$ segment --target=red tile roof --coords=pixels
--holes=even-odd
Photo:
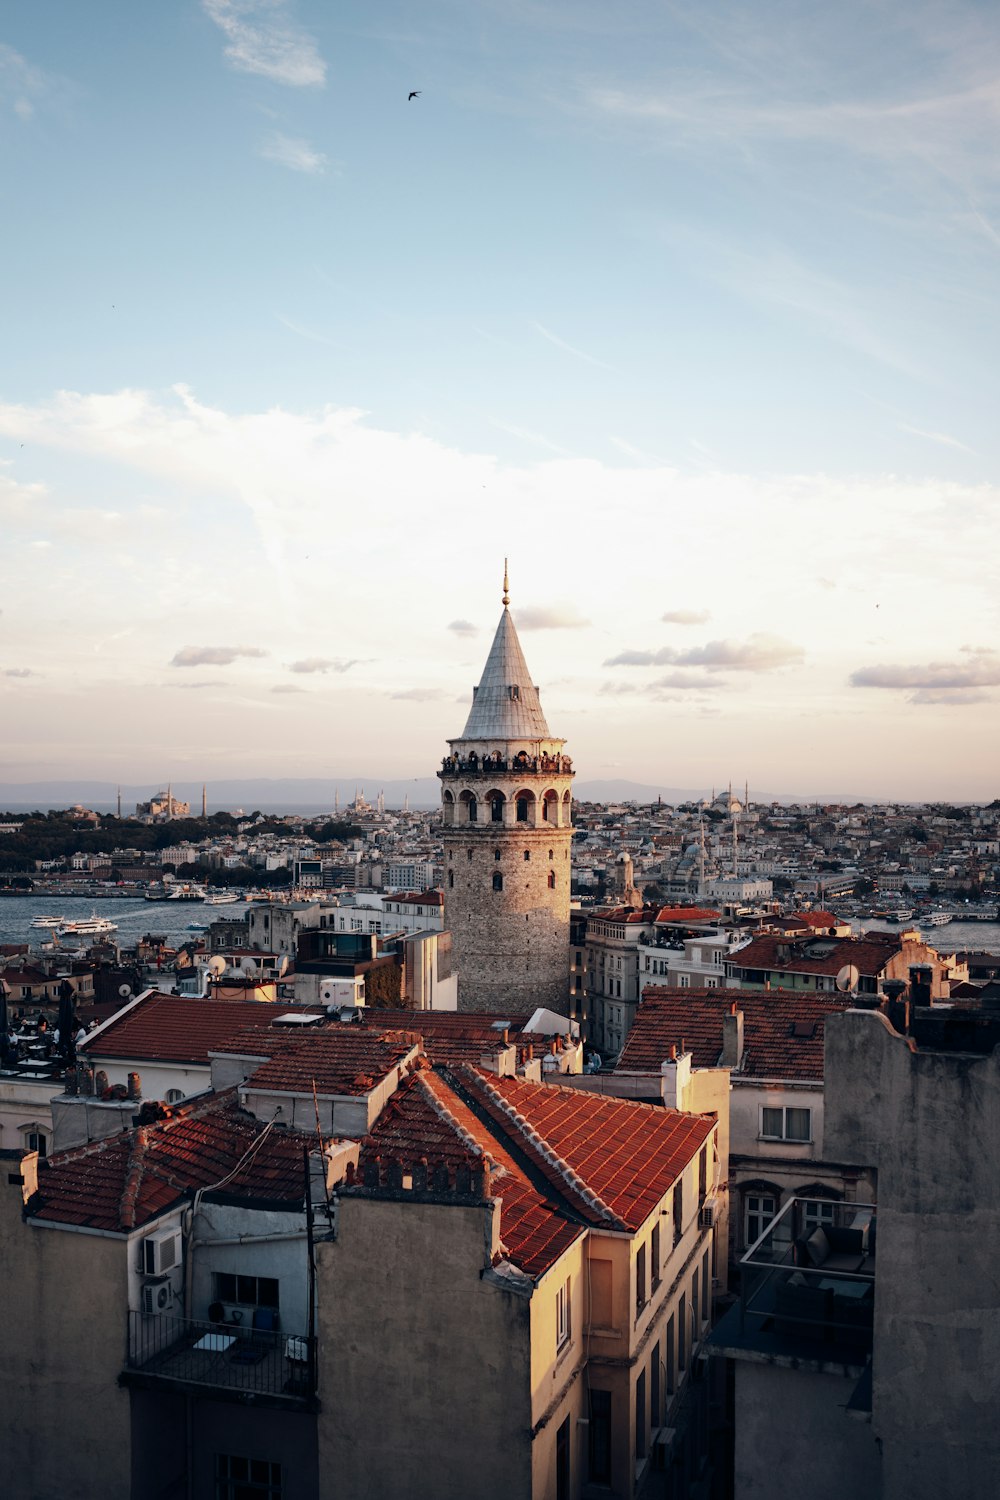
[[[752,969],[834,976],[846,965],[854,965],[862,976],[876,977],[895,954],[902,950],[901,938],[891,934],[881,935],[869,933],[861,938],[809,937],[798,940],[773,934],[762,934],[731,956],[730,962],[741,970]]]
[[[219,1048],[253,1024],[267,1028],[276,1017],[285,1013],[287,1006],[255,1001],[206,999],[154,992],[121,1011],[81,1048],[83,1055],[95,1061],[111,1059],[208,1065],[210,1052]]]
[[[646,990],[614,1071],[659,1074],[662,1063],[669,1057],[671,1045],[685,1045],[696,1068],[718,1067],[723,1041],[723,1018],[734,1002],[744,1015],[744,1056],[740,1077],[802,1080],[823,1080],[823,1037],[825,1016],[852,1007],[851,996],[832,995],[814,996],[786,990],[697,990],[650,986]],[[815,1027],[810,1036],[792,1035],[795,1024]]]
[[[256,1069],[246,1082],[251,1089],[266,1092],[310,1093],[315,1085],[317,1093],[324,1096],[361,1096],[369,1093],[419,1047],[419,1037],[410,1033],[389,1031],[378,1034],[364,1028],[344,1026],[289,1036],[272,1027],[266,1033],[256,1027],[215,1050],[220,1054],[267,1055],[269,1059]]]
[[[641,1225],[707,1140],[715,1125],[714,1117],[688,1115],[637,1102],[606,1098],[554,1084],[534,1083],[514,1078],[500,1078],[463,1067],[459,1078],[507,1139],[526,1155],[560,1195],[593,1225],[634,1230]]]
[[[500,1234],[504,1254],[528,1276],[536,1277],[544,1273],[583,1232],[581,1225],[568,1218],[560,1201],[541,1192],[497,1139],[439,1073],[425,1070],[415,1074],[396,1091],[363,1144],[359,1167],[393,1158],[406,1170],[423,1161],[431,1171],[442,1164],[451,1169],[464,1164],[489,1169],[489,1195],[502,1200]]]
[[[27,1206],[30,1215],[41,1220],[115,1232],[128,1232],[146,1224],[196,1191],[219,1185],[226,1178],[225,1193],[237,1197],[284,1202],[294,1209],[304,1201],[303,1146],[316,1138],[283,1128],[270,1129],[238,1106],[233,1090],[222,1094],[173,1108],[170,1119],[119,1134],[39,1161],[38,1192]],[[233,1174],[251,1145],[268,1135],[252,1159]]]
[[[714,910],[694,907],[690,908],[664,907],[657,913],[655,921],[659,923],[682,924],[687,922],[700,924],[721,919],[721,912]]]

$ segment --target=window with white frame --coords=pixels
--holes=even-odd
[[[745,1243],[748,1248],[755,1244],[777,1213],[777,1199],[774,1195],[763,1192],[753,1192],[745,1194]]]
[[[833,1201],[811,1200],[802,1204],[802,1220],[804,1228],[803,1232],[807,1234],[819,1227],[834,1225],[835,1205]]]
[[[556,1300],[556,1344],[558,1350],[567,1344],[571,1336],[571,1279],[567,1278],[563,1285],[557,1289]]]
[[[762,1139],[802,1142],[811,1142],[811,1110],[807,1108],[793,1107],[762,1107],[760,1133]]]

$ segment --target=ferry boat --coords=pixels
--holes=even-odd
[[[179,888],[173,888],[166,899],[171,901],[203,902],[206,898],[206,892],[204,888],[196,885],[186,885]]]
[[[214,906],[231,904],[235,903],[239,900],[239,896],[237,892],[226,890],[210,892],[204,896],[204,901],[206,905]]]
[[[59,928],[62,924],[64,918],[44,915],[40,915],[31,920],[30,927],[34,929],[48,929]]]
[[[954,919],[952,913],[944,911],[933,911],[925,916],[923,919],[928,926],[937,927],[947,925]]]
[[[73,936],[105,936],[117,931],[117,925],[109,919],[97,916],[96,912],[89,918],[61,922],[58,928],[60,935]]]

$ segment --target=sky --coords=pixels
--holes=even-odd
[[[22,782],[75,775],[133,782],[241,776],[425,776],[461,730],[499,615],[504,556],[509,556],[512,611],[553,732],[565,737],[580,778],[867,797],[989,799],[1000,793],[1000,421],[1000,12],[993,3],[598,3],[594,0],[382,0],[177,0],[151,7],[124,0],[7,0],[0,15],[0,265],[0,780]]]

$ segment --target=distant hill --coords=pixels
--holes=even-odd
[[[439,805],[440,795],[438,778],[384,779],[370,775],[330,778],[268,778],[222,779],[208,783],[208,812],[233,810],[314,814],[332,812],[337,793],[341,811],[354,799],[356,789],[363,789],[367,800],[373,804],[381,790],[388,808],[401,808],[406,797],[412,809],[433,809]],[[101,812],[115,812],[118,790],[113,782],[69,779],[21,783],[0,783],[0,807],[10,812],[64,808],[77,803]],[[712,789],[645,784],[622,779],[578,780],[573,791],[578,801],[655,803],[658,797],[670,805],[710,796]],[[163,783],[121,785],[122,814],[133,815],[137,804],[166,789]],[[751,802],[858,802],[856,796],[825,794],[802,796],[764,792],[751,794]],[[189,802],[195,817],[201,812],[202,783],[179,781],[171,784],[174,797]]]

